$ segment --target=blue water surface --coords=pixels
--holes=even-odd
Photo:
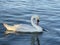
[[[5,35],[4,33],[6,30],[2,23],[6,23],[11,25],[18,24],[26,24],[31,25],[30,20],[31,16],[35,14],[40,16],[40,26],[49,31],[47,32],[45,32],[41,35],[39,35],[40,44],[43,45],[60,45],[60,0],[0,0],[0,45],[31,45],[31,35],[26,34],[28,35],[20,35],[22,34],[18,35],[13,34]]]

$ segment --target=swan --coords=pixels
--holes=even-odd
[[[23,24],[16,24],[12,26],[7,24],[3,23],[4,27],[7,29],[5,33],[7,34],[12,32],[8,32],[11,31],[15,33],[16,31],[25,32],[43,32],[43,28],[40,26],[39,25],[40,17],[38,15],[34,15],[32,16],[31,17],[31,25]]]

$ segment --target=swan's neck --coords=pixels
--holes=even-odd
[[[34,27],[37,29],[39,28],[38,23],[36,24],[35,25],[34,20],[35,19],[31,18],[31,23],[33,26]]]

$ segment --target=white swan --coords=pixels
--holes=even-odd
[[[8,34],[8,33],[12,33],[8,31],[13,31],[13,32],[20,31],[20,32],[43,32],[43,30],[42,27],[39,26],[39,19],[41,18],[38,15],[35,15],[31,17],[31,23],[32,25],[27,25],[27,24],[17,24],[17,25],[13,25],[13,26],[6,24],[5,23],[3,24],[4,26],[7,29],[5,33]],[[36,21],[34,22],[34,21]],[[35,23],[35,22],[37,22]]]

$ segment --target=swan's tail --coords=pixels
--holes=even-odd
[[[11,26],[7,24],[3,23],[4,27],[8,30],[5,31],[5,34],[14,33],[16,32],[16,30],[15,26]]]
[[[3,24],[6,29],[8,26],[8,24],[4,23]]]
[[[4,26],[7,30],[11,30],[11,26],[5,23],[3,23]]]

